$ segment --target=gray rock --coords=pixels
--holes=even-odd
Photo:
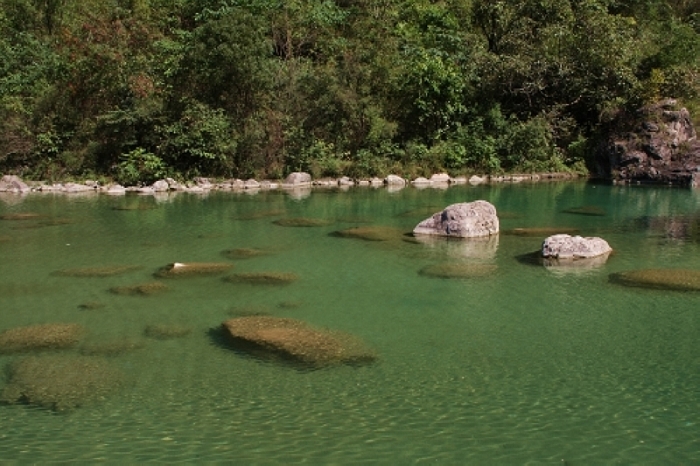
[[[598,237],[589,237],[573,236],[565,234],[558,234],[546,238],[543,243],[541,253],[544,258],[550,258],[570,260],[590,258],[607,255],[613,250],[606,241]]]
[[[421,222],[414,228],[413,233],[419,235],[419,234],[469,238],[496,235],[499,231],[499,221],[495,207],[487,201],[478,200],[470,203],[460,203],[451,205],[427,219]]]
[[[0,192],[19,192],[19,193],[31,191],[31,188],[25,183],[16,175],[4,175],[0,181]]]
[[[636,112],[624,113],[614,121],[607,139],[598,149],[596,153],[597,170],[599,175],[611,176],[617,181],[689,185],[693,187],[693,173],[700,165],[700,144],[689,113],[685,108],[675,108],[677,101],[668,99],[658,103],[640,108]]]
[[[155,182],[154,182],[152,186],[153,190],[156,192],[164,192],[169,191],[170,187],[169,183],[165,180],[159,180]]]
[[[451,180],[449,174],[445,173],[439,173],[437,174],[433,174],[430,179],[430,182],[435,183],[449,183]]]
[[[304,185],[311,184],[312,180],[311,175],[305,172],[294,172],[289,174],[285,180],[284,184],[293,185]]]
[[[244,186],[245,189],[259,189],[261,184],[257,181],[253,179],[249,179],[245,181]]]
[[[485,179],[476,175],[474,175],[470,177],[468,181],[470,185],[476,185],[481,184],[485,182]]]
[[[396,175],[391,174],[386,177],[385,182],[387,185],[394,186],[405,186],[406,184],[406,180]]]

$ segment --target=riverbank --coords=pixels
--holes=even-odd
[[[397,175],[389,175],[384,178],[375,177],[370,179],[354,179],[347,177],[314,179],[306,172],[294,172],[283,180],[257,180],[253,179],[243,180],[239,179],[217,180],[206,178],[196,178],[190,181],[182,182],[169,178],[164,179],[147,186],[124,186],[114,183],[102,183],[91,180],[80,182],[50,183],[38,181],[25,181],[14,175],[4,175],[0,181],[0,193],[20,194],[33,193],[100,193],[110,195],[125,195],[129,193],[144,195],[173,192],[204,193],[212,191],[241,191],[254,192],[258,190],[310,190],[316,188],[337,188],[346,189],[354,186],[380,188],[395,190],[411,187],[419,189],[428,188],[445,188],[451,185],[467,184],[476,185],[494,183],[519,183],[579,179],[583,177],[574,173],[547,173],[470,176],[452,177],[445,173],[434,174],[429,178],[419,177],[411,180],[405,179]]]

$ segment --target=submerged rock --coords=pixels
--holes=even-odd
[[[85,329],[80,324],[49,323],[10,329],[0,333],[0,353],[7,353],[37,350],[62,349],[69,348],[75,345],[85,333]]]
[[[146,283],[128,286],[112,287],[109,291],[115,294],[119,295],[142,296],[148,296],[157,294],[165,291],[169,288],[165,284],[158,282],[149,282]]]
[[[505,230],[500,233],[507,235],[529,237],[546,237],[558,234],[563,234],[574,235],[579,233],[579,229],[575,228],[561,227],[535,227],[531,228],[516,228],[509,230]]]
[[[544,240],[541,251],[542,257],[563,260],[572,260],[597,257],[598,256],[608,256],[613,250],[606,241],[598,237],[591,237],[571,236],[567,234],[558,234],[549,237]]]
[[[144,331],[144,335],[150,338],[158,339],[162,340],[180,338],[189,335],[192,331],[192,327],[180,324],[153,324],[146,327]]]
[[[321,367],[339,364],[369,363],[377,358],[376,353],[357,337],[340,332],[315,328],[304,322],[295,319],[264,316],[252,316],[230,319],[222,324],[223,329],[235,348],[257,354],[264,357],[278,357],[313,367]]]
[[[330,234],[333,236],[358,239],[369,241],[387,241],[401,238],[402,234],[400,230],[391,227],[369,226],[364,226],[362,227],[357,227],[336,231]]]
[[[101,267],[96,267],[74,268],[61,270],[54,272],[54,275],[76,277],[106,277],[118,275],[142,269],[144,267],[138,266],[105,266]]]
[[[184,263],[176,262],[167,265],[159,269],[154,275],[155,277],[162,278],[180,278],[205,275],[214,275],[223,273],[232,268],[232,264],[228,263],[210,263],[198,262]]]
[[[606,212],[603,208],[596,206],[577,206],[579,207],[574,207],[566,209],[562,211],[563,213],[579,215],[590,216],[605,216]]]
[[[463,279],[483,277],[491,275],[497,271],[497,266],[492,264],[474,264],[452,263],[442,263],[424,267],[419,272],[421,275],[438,278],[459,279]]]
[[[326,226],[332,223],[326,220],[309,218],[286,218],[273,221],[273,223],[279,226],[290,227],[317,227]]]
[[[119,339],[96,341],[89,342],[82,345],[79,350],[80,354],[88,356],[115,356],[140,349],[145,348],[145,341],[138,339],[122,338],[124,339]]]
[[[231,275],[224,278],[225,281],[233,283],[245,283],[257,285],[286,285],[298,280],[299,278],[297,274],[285,272],[250,272],[248,273],[240,273]]]
[[[610,281],[617,284],[634,287],[638,287],[667,290],[688,291],[700,291],[700,270],[682,269],[642,269],[616,273],[610,275]]]
[[[60,411],[71,410],[88,403],[100,400],[123,384],[124,376],[120,371],[101,359],[84,356],[50,355],[51,356],[26,357],[11,365],[9,382],[3,389],[0,400],[6,403],[24,403]]]
[[[78,309],[91,311],[92,310],[97,310],[101,309],[105,307],[105,304],[98,301],[89,301],[87,302],[82,303],[77,307],[80,308]]]
[[[17,213],[0,215],[0,220],[13,221],[33,220],[41,217],[39,214],[30,212],[24,212],[22,213]]]
[[[257,248],[236,248],[223,251],[222,255],[229,259],[236,260],[247,259],[267,255],[271,253],[269,251]]]
[[[479,200],[469,203],[459,203],[448,206],[444,210],[421,222],[414,229],[412,233],[419,234],[467,238],[494,235],[499,232],[499,220],[494,206],[486,201]]]

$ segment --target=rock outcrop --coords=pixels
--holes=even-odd
[[[431,235],[468,238],[494,235],[499,232],[499,221],[495,207],[487,201],[479,200],[469,203],[460,203],[451,205],[421,222],[414,228],[413,233],[417,235]]]
[[[598,237],[589,237],[573,236],[566,234],[559,234],[548,237],[544,240],[541,251],[542,257],[561,260],[567,260],[588,259],[610,254],[613,250],[606,241]]]
[[[596,160],[600,174],[625,182],[640,182],[674,184],[697,187],[700,182],[700,145],[688,111],[684,108],[680,108],[675,100],[668,99],[656,104],[643,107],[632,114],[623,114],[613,123],[609,138],[597,149]]]
[[[265,357],[277,357],[311,367],[321,367],[339,364],[367,363],[376,360],[376,354],[356,337],[345,333],[315,328],[304,322],[295,319],[264,316],[250,316],[231,319],[222,324],[223,330],[235,348]]]

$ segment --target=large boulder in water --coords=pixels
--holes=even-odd
[[[495,207],[489,202],[482,200],[479,200],[467,203],[459,203],[448,206],[443,211],[436,213],[427,219],[422,221],[414,228],[413,233],[417,235],[432,235],[468,238],[494,235],[499,232],[499,221]]]
[[[246,316],[228,320],[221,325],[235,348],[265,356],[275,356],[311,367],[320,367],[345,363],[366,363],[376,359],[376,354],[356,337],[340,332],[315,328],[305,322],[293,319],[267,316]]]
[[[573,236],[566,234],[558,234],[549,237],[544,240],[541,251],[542,257],[563,260],[587,259],[595,257],[608,255],[612,250],[608,243],[601,238],[595,237],[589,237]]]

